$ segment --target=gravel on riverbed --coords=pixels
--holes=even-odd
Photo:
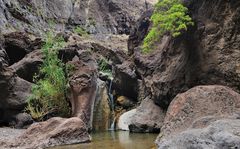
[[[12,139],[19,136],[19,135],[25,131],[25,129],[17,129],[6,127],[0,127],[0,142],[6,140]]]

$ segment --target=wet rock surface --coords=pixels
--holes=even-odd
[[[111,102],[108,94],[108,90],[107,86],[105,82],[98,79],[97,88],[97,92],[96,99],[94,104],[93,119],[93,131],[105,131],[109,129],[111,124],[111,120],[113,119],[112,111],[110,103]]]

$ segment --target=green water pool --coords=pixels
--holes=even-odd
[[[91,134],[92,138],[92,142],[90,143],[81,144],[71,145],[65,146],[55,147],[52,149],[154,149],[156,148],[154,142],[157,136],[157,134],[152,134],[144,133],[146,134],[138,133],[130,133],[127,131],[109,131],[107,132],[99,132],[93,133]]]

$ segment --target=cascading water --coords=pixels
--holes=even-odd
[[[115,129],[115,122],[116,120],[114,112],[114,101],[113,96],[111,92],[112,90],[112,86],[113,78],[110,79],[108,94],[109,98],[109,102],[111,110],[113,114],[113,121],[112,119],[111,124],[109,130],[114,131]]]
[[[108,93],[109,99],[109,103],[112,111],[114,111],[114,101],[112,93],[111,94],[112,89],[112,85],[113,79],[111,78],[110,80]]]

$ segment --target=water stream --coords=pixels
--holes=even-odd
[[[154,143],[155,138],[156,140],[157,134],[150,134],[144,133],[146,134],[138,133],[130,133],[127,131],[106,131],[104,132],[96,132],[91,134],[93,139],[91,143],[80,144],[64,146],[56,147],[52,148],[55,149],[155,149],[156,147]]]
[[[113,116],[109,130],[114,131],[115,129],[115,124],[116,120],[114,110],[114,101],[112,93],[111,94],[112,89],[112,85],[113,79],[110,79],[109,88],[108,92],[109,100],[109,104],[111,109],[109,109],[113,112]]]

